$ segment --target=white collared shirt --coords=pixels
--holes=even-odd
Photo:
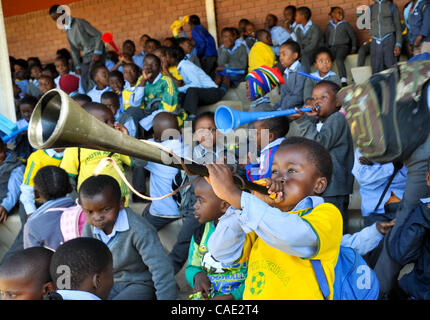
[[[103,230],[101,230],[94,226],[92,226],[92,230],[94,234],[99,235],[101,241],[102,241],[106,244],[115,236],[117,232],[123,232],[129,230],[129,224],[126,211],[125,209],[121,209],[116,220],[112,231],[111,234],[107,235],[105,233]]]
[[[303,26],[302,24],[298,24],[296,27],[296,31],[299,27],[302,31],[303,34],[304,36],[311,27],[312,25],[313,24],[311,20],[310,19],[304,27]]]
[[[296,60],[290,67],[285,69],[284,73],[287,77],[287,79],[288,79],[290,71],[291,72],[295,72],[301,65],[300,61],[298,60]]]

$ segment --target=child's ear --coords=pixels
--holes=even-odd
[[[124,209],[125,205],[125,197],[121,197],[120,202],[120,210],[123,209]]]
[[[221,210],[224,214],[227,210],[231,205],[227,202],[223,200],[221,203]]]
[[[320,195],[324,192],[327,187],[328,184],[327,179],[326,177],[319,177],[316,182],[314,186],[314,193],[318,195]]]
[[[95,290],[96,290],[100,287],[101,283],[100,276],[99,274],[94,274],[92,278],[92,284]]]

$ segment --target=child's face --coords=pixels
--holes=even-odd
[[[142,36],[140,40],[139,39],[139,44],[143,51],[144,49],[145,51],[145,45],[147,41],[150,38],[146,36]]]
[[[38,66],[33,66],[31,69],[31,75],[30,73],[31,78],[35,79],[39,79],[42,74],[41,72],[42,72],[41,68]]]
[[[37,283],[40,281],[26,279],[22,277],[17,277],[15,278],[0,278],[0,286],[1,300],[42,300],[43,295],[47,293],[49,287],[51,292],[53,291],[53,287],[52,283],[44,284]]]
[[[35,107],[35,106],[28,104],[21,104],[19,107],[22,118],[29,122],[32,114]]]
[[[112,197],[111,191],[106,187],[105,190],[99,194],[95,195],[91,198],[87,198],[84,196],[79,195],[79,201],[82,208],[85,213],[86,217],[86,221],[91,225],[99,229],[104,231],[106,235],[111,234],[120,210],[124,208],[124,199],[119,200]]]
[[[282,211],[290,211],[304,198],[309,196],[322,194],[325,189],[327,184],[326,178],[321,177],[316,167],[309,159],[308,151],[305,147],[294,145],[281,147],[275,152],[272,168],[272,179],[284,182],[283,183],[283,200],[275,206]]]
[[[69,66],[61,59],[55,61],[55,66],[57,71],[59,75],[61,75],[69,73]]]
[[[245,34],[246,36],[255,37],[255,28],[253,24],[247,24],[245,28]]]
[[[120,78],[116,77],[109,77],[108,80],[109,87],[116,93],[118,94],[118,93],[122,92],[124,86],[124,82]]]
[[[185,54],[189,54],[191,53],[193,48],[191,42],[192,41],[184,41],[184,42],[180,44],[180,47],[184,50]]]
[[[125,42],[122,47],[122,50],[123,54],[130,54],[128,55],[133,56],[135,53],[136,49],[134,45],[128,42]]]
[[[95,75],[95,79],[94,80],[98,86],[104,88],[108,86],[108,72],[107,68],[99,68],[96,73]]]
[[[227,203],[216,196],[212,188],[205,180],[200,180],[195,186],[195,190],[196,201],[194,205],[194,217],[202,224],[211,221],[215,221],[217,224],[217,221],[225,212],[228,207]]]
[[[288,46],[285,45],[280,47],[280,55],[279,59],[283,67],[288,68],[298,59],[298,54],[297,52],[293,52],[289,46]]]
[[[276,25],[276,21],[274,16],[272,15],[268,15],[266,18],[265,24],[266,24],[268,28],[271,28],[275,26]]]
[[[331,14],[331,16],[334,20],[341,21],[344,19],[344,11],[340,8],[336,8]]]
[[[156,48],[156,44],[153,42],[146,42],[144,52],[145,50],[145,54],[153,53]]]
[[[115,115],[119,107],[120,106],[114,105],[113,99],[109,98],[101,98],[101,103],[105,105],[111,110],[114,115]]]
[[[160,50],[155,50],[153,54],[159,58],[163,65],[164,62],[165,63],[167,64],[167,56]]]
[[[133,67],[129,65],[127,65],[123,67],[123,69],[124,79],[128,81],[130,84],[134,85],[138,79],[138,75]]]
[[[287,21],[291,23],[295,20],[294,13],[293,15],[293,10],[289,9],[285,10],[284,10],[283,14],[285,21]]]
[[[146,59],[144,60],[143,69],[144,71],[151,74],[151,76],[149,80],[151,82],[157,77],[160,72],[160,68],[154,60],[155,59]],[[166,56],[166,60],[168,64],[169,60],[168,62],[168,56]]]
[[[53,78],[45,77],[41,77],[39,80],[39,87],[40,91],[44,94],[50,90],[55,88],[55,85],[53,80],[51,79]]]
[[[336,94],[332,91],[330,87],[326,85],[316,85],[313,90],[312,97],[315,105],[317,105],[321,108],[318,111],[318,116],[323,120],[327,118],[332,114],[337,111],[337,105]]]
[[[14,65],[14,71],[16,75],[17,78],[21,80],[24,79],[25,79],[25,75],[26,71],[24,68],[19,65]]]
[[[213,119],[212,119],[208,117],[204,117],[199,119],[195,126],[195,130],[194,139],[204,146],[205,148],[213,150],[213,149],[216,145],[216,126]]]
[[[113,128],[114,126],[115,120],[114,115],[110,109],[108,110],[91,109],[89,113],[95,117],[100,121],[104,123]]]
[[[233,48],[233,47],[235,43],[235,39],[233,33],[229,31],[224,31],[222,34],[222,44],[223,44],[225,48],[229,49]]]
[[[270,33],[264,33],[260,39],[258,40],[270,46],[272,46],[273,45]]]
[[[297,11],[296,14],[295,20],[297,24],[302,24],[306,22],[306,18],[305,17],[301,12]]]
[[[326,75],[331,69],[332,67],[332,60],[329,54],[325,52],[322,52],[316,57],[315,66],[320,72],[320,74]]]

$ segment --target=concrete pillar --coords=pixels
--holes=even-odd
[[[215,4],[215,0],[205,0],[206,13],[208,26],[208,32],[214,37],[217,47],[218,45],[217,32],[216,19]]]
[[[2,6],[0,1],[0,113],[7,118],[13,122],[16,122],[16,117],[12,84],[12,80],[11,76],[9,58],[4,20]]]

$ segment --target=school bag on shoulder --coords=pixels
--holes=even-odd
[[[68,208],[62,208],[63,212],[60,219],[60,228],[65,242],[67,241],[81,236],[83,227],[86,221],[85,217],[85,213],[80,205],[76,205]]]
[[[333,287],[333,300],[377,300],[379,295],[379,282],[374,271],[370,268],[358,252],[351,248],[347,247],[341,246],[337,263],[334,271],[335,275],[335,279]],[[320,288],[326,301],[328,299],[330,292],[329,286],[321,264],[320,260],[311,260],[312,265]]]
[[[363,83],[346,87],[339,91],[337,96],[346,112],[346,117],[354,142],[363,156],[375,162],[382,163],[397,161],[402,162],[410,157],[413,152],[426,140],[430,133],[430,112],[427,101],[427,92],[430,76],[430,60],[422,60],[409,62],[389,69],[371,76],[369,80]]]

